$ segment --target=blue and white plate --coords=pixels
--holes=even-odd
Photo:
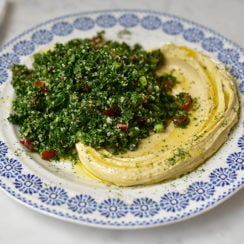
[[[11,110],[11,105],[14,94],[10,84],[11,74],[9,67],[14,63],[31,64],[33,54],[48,47],[56,42],[63,42],[76,37],[80,38],[91,37],[101,30],[106,30],[106,37],[131,43],[140,43],[146,48],[158,47],[169,42],[186,45],[206,53],[217,61],[225,64],[236,79],[243,111],[244,101],[244,50],[231,41],[211,30],[193,22],[167,14],[150,11],[136,10],[113,10],[71,14],[47,21],[33,28],[26,31],[9,42],[0,49],[0,185],[2,189],[20,202],[43,213],[65,220],[86,225],[107,228],[136,228],[157,226],[172,223],[192,217],[215,206],[244,186],[244,136],[243,131],[244,123],[243,112],[241,112],[240,121],[231,134],[229,139],[218,152],[202,166],[193,172],[178,179],[156,185],[125,188],[107,185],[98,182],[84,175],[74,175],[71,164],[67,162],[50,163],[42,160],[36,155],[31,155],[18,144],[18,130],[6,120]]]

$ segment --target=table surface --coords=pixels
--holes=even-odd
[[[244,190],[242,189],[233,196],[215,208],[203,214],[188,220],[171,225],[140,230],[107,230],[83,226],[59,220],[36,212],[18,203],[1,191],[0,192],[0,244],[12,244],[47,243],[69,244],[82,243],[101,244],[144,243],[161,244],[159,243],[182,244],[202,244],[206,243],[223,244],[227,244],[232,243],[239,244],[243,243],[244,235],[243,229],[244,223]],[[80,1],[74,0],[8,0],[7,2],[5,18],[0,28],[0,46],[25,30],[49,19],[70,13],[85,11],[123,8],[146,9],[161,11],[180,16],[191,20],[211,28],[237,43],[240,47],[244,48],[244,33],[243,24],[244,0],[181,0],[99,0],[84,0]]]

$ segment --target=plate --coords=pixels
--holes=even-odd
[[[243,131],[244,123],[242,111],[239,123],[232,132],[229,139],[213,157],[195,171],[176,180],[148,186],[127,187],[119,187],[106,185],[84,175],[77,175],[73,173],[72,166],[69,162],[48,163],[42,160],[36,155],[31,155],[18,144],[18,130],[6,120],[11,110],[11,105],[14,94],[10,84],[11,78],[10,66],[14,63],[21,63],[30,64],[32,54],[44,49],[56,42],[65,42],[70,39],[90,37],[105,29],[107,38],[128,42],[129,44],[140,43],[146,48],[157,47],[170,42],[189,46],[205,53],[220,62],[226,65],[236,80],[243,110],[244,86],[244,50],[236,44],[219,34],[201,25],[169,14],[142,10],[111,10],[109,11],[85,12],[72,14],[49,20],[33,28],[26,31],[10,41],[0,49],[0,185],[3,190],[20,202],[42,213],[65,220],[86,225],[98,227],[123,229],[130,228],[142,228],[168,224],[183,220],[197,215],[217,205],[243,187],[244,179],[244,138]]]

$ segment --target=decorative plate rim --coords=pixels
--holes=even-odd
[[[225,156],[219,168],[212,168],[210,173],[206,176],[208,180],[191,182],[185,187],[184,191],[178,190],[166,192],[162,192],[154,197],[145,195],[140,196],[129,201],[122,197],[113,196],[99,199],[85,191],[81,193],[68,191],[65,185],[45,185],[45,180],[35,173],[24,163],[20,162],[17,156],[12,153],[0,132],[0,186],[4,191],[23,204],[42,213],[65,220],[90,226],[121,229],[150,227],[178,222],[196,216],[209,210],[221,203],[242,188],[244,183],[244,150],[244,137],[243,132],[244,122],[242,117],[238,125],[241,135],[235,134],[232,139],[236,144],[231,150],[230,154]],[[111,9],[105,10],[78,12],[57,17],[39,24],[21,33],[0,48],[0,98],[4,97],[2,93],[10,75],[8,69],[12,63],[20,63],[21,59],[34,53],[36,48],[50,44],[56,38],[66,38],[75,31],[83,33],[96,27],[111,30],[116,27],[131,29],[139,27],[150,32],[161,30],[161,34],[166,35],[170,39],[177,37],[190,44],[199,46],[208,53],[216,56],[220,62],[224,63],[238,82],[240,96],[243,100],[244,88],[244,49],[234,42],[213,30],[197,23],[175,15],[151,10],[135,9]],[[3,114],[0,107],[0,116]],[[242,108],[244,104],[242,99]]]

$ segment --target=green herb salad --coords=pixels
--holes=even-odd
[[[189,111],[192,105],[192,99],[188,93],[172,94],[172,87],[178,82],[171,72],[158,77],[157,71],[164,63],[163,53],[158,49],[151,51],[146,51],[138,44],[131,46],[125,43],[106,39],[103,32],[99,32],[95,37],[83,39],[73,39],[64,44],[58,43],[48,51],[38,53],[33,56],[34,60],[31,68],[21,64],[14,64],[11,69],[13,74],[11,83],[14,88],[16,97],[13,102],[13,109],[8,119],[12,123],[18,125],[21,138],[20,142],[31,151],[40,153],[41,157],[47,160],[54,159],[58,160],[63,157],[76,158],[75,143],[80,142],[98,149],[105,148],[115,154],[122,153],[128,150],[135,150],[142,139],[147,137],[153,133],[163,133],[168,124],[172,121],[177,127],[185,127],[189,122]]]

